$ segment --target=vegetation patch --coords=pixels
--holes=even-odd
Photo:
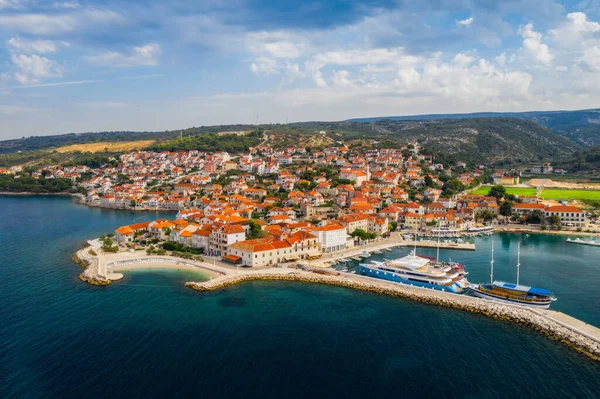
[[[544,189],[541,195],[544,199],[565,200],[600,200],[600,190],[580,190],[558,189]]]
[[[536,195],[537,190],[534,188],[512,187],[506,187],[506,194],[510,195],[521,196],[532,196]],[[488,195],[491,188],[487,186],[483,186],[479,188],[470,192],[470,194],[479,195]]]
[[[107,142],[103,142],[79,144],[75,144],[56,148],[55,150],[60,153],[75,152],[74,151],[95,153],[100,152],[129,152],[129,151],[145,149],[156,142],[153,140],[141,140],[139,141]]]

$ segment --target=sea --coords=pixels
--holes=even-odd
[[[125,279],[106,287],[91,286],[78,280],[82,268],[71,260],[72,253],[83,246],[86,240],[110,232],[124,224],[174,215],[106,210],[77,205],[71,197],[0,197],[0,398],[309,398],[512,398],[517,397],[556,398],[600,398],[600,364],[528,328],[471,313],[336,287],[288,282],[250,282],[205,294],[183,287],[184,281],[208,279],[200,272],[166,270],[138,270],[125,273]],[[552,307],[600,327],[600,248],[565,243],[565,236],[503,234],[475,239],[477,252],[440,250],[440,257],[465,264],[471,281],[488,281],[491,241],[495,241],[496,278],[515,281],[517,242],[521,242],[521,283],[549,288],[559,297]],[[382,254],[388,258],[407,254],[407,247]],[[417,253],[436,257],[436,250],[422,250]]]

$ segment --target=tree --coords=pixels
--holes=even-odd
[[[390,231],[395,231],[397,229],[398,225],[399,224],[395,221],[391,221],[393,222],[390,222],[388,227]]]
[[[361,229],[356,229],[349,235],[355,238],[357,237],[363,240],[375,239],[378,236],[374,233],[367,233],[365,230]]]
[[[135,200],[131,200],[129,205],[130,205],[131,208],[134,208],[136,206],[136,202]]]
[[[424,185],[428,187],[433,187],[434,183],[432,177],[430,175],[426,175],[424,178]]]
[[[488,209],[484,209],[484,210],[475,215],[477,219],[481,219],[487,222],[488,221],[490,221],[494,219],[494,214]]]
[[[512,205],[513,205],[511,201],[506,200],[502,202],[499,208],[499,211],[501,215],[506,216],[511,216],[512,214]]]
[[[442,188],[445,192],[449,193],[454,194],[458,193],[464,190],[464,185],[460,180],[456,179],[451,179],[444,183],[443,187]]]
[[[506,195],[506,189],[504,186],[500,185],[494,185],[490,190],[488,194],[490,196],[496,197],[497,201],[498,200],[502,198]]]
[[[535,211],[528,213],[525,220],[527,223],[534,224],[541,224],[544,219],[544,214],[539,210],[535,210]]]
[[[248,239],[253,239],[260,238],[262,230],[261,226],[257,223],[252,220],[250,220],[249,225],[250,228],[248,234]]]
[[[547,220],[550,224],[553,229],[560,229],[562,225],[562,222],[560,216],[556,215],[551,215]]]

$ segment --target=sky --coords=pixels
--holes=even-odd
[[[519,111],[600,108],[600,0],[394,0],[355,1],[351,0],[205,0],[201,1],[33,0],[0,0],[0,139],[64,133],[123,130],[150,131],[168,130],[205,125],[241,123],[278,123],[313,120],[340,120],[358,117],[492,111]]]

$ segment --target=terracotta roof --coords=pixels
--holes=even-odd
[[[547,212],[562,212],[579,213],[583,212],[582,210],[574,206],[569,206],[557,205],[555,206],[551,206],[547,208],[546,209]]]

